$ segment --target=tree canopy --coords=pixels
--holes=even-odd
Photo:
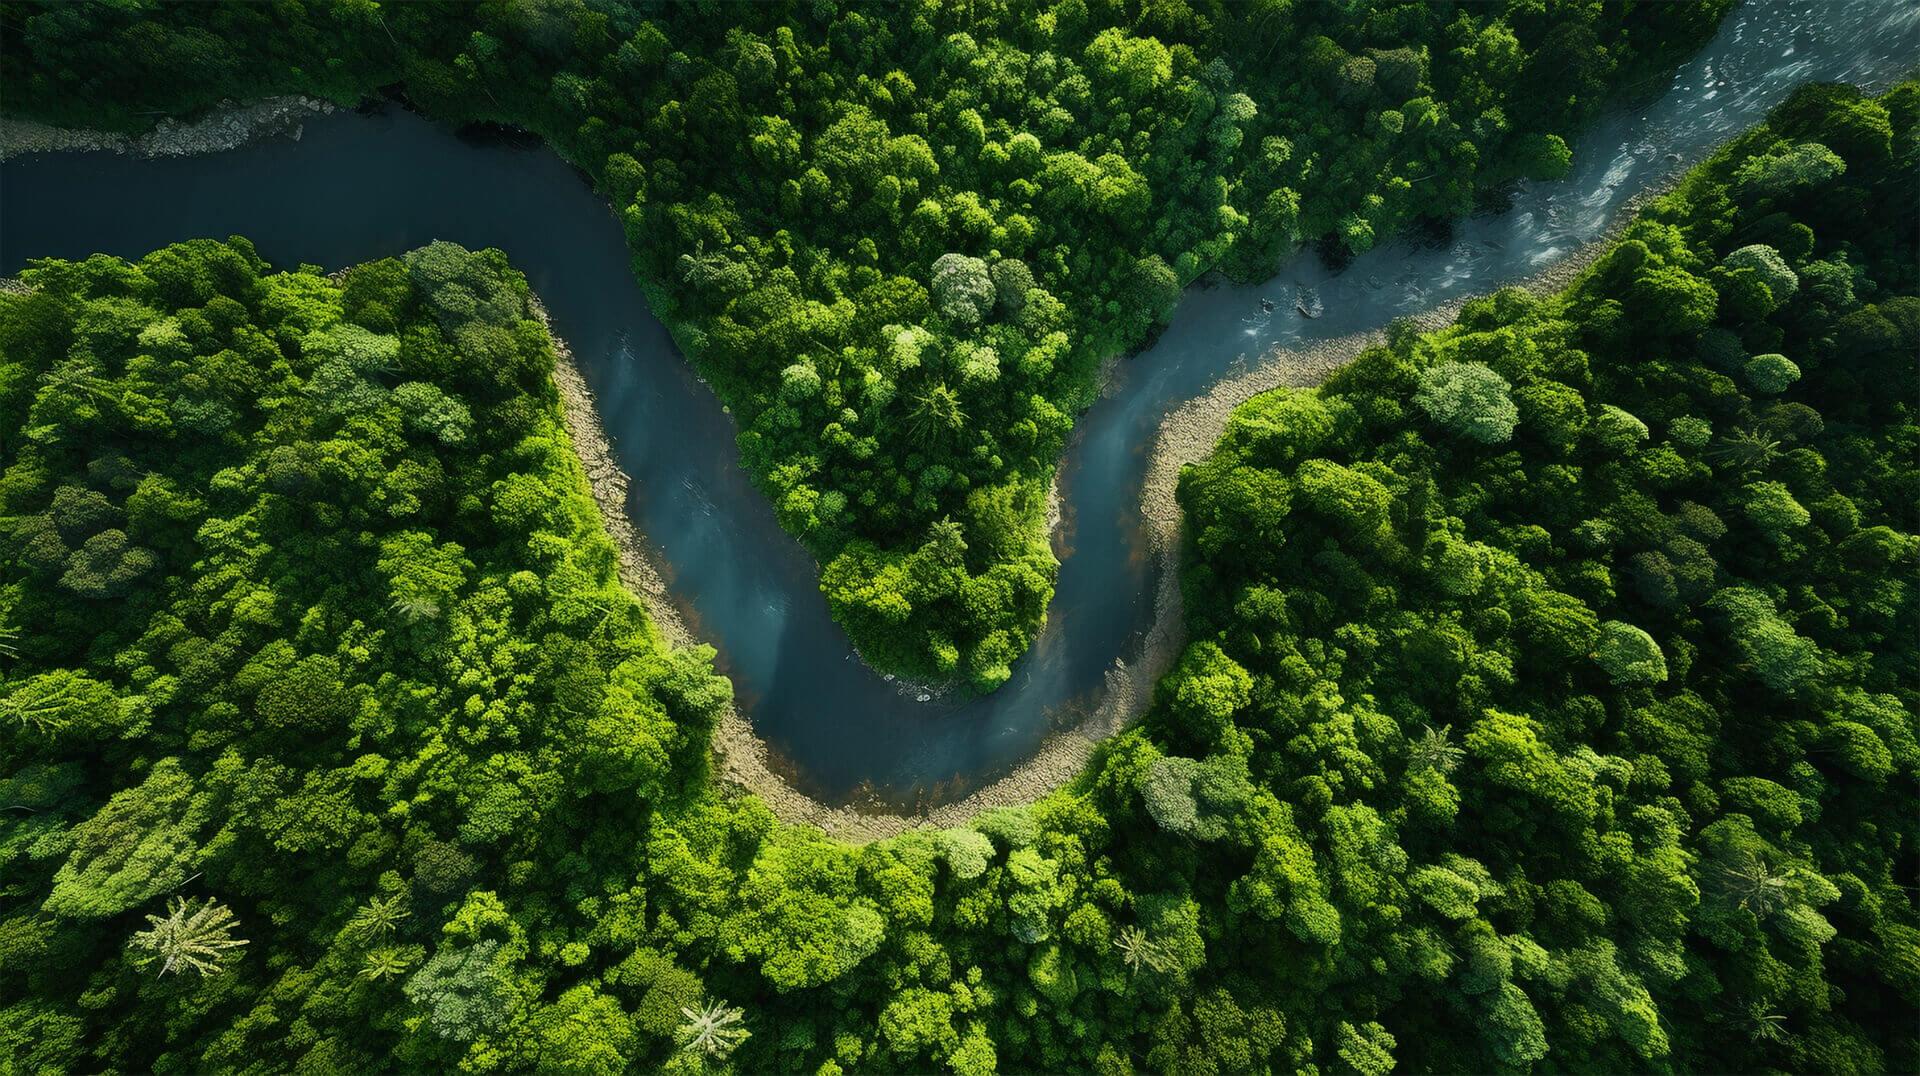
[[[1920,919],[1911,885],[1920,789],[1920,531],[1914,446],[1920,443],[1920,84],[1869,99],[1846,87],[1807,87],[1648,209],[1583,277],[1554,297],[1507,291],[1469,303],[1449,329],[1398,332],[1317,390],[1264,394],[1240,409],[1211,457],[1183,474],[1188,644],[1141,724],[1106,743],[1078,781],[1038,802],[856,848],[777,819],[710,771],[709,732],[729,693],[704,649],[669,650],[628,591],[559,414],[550,342],[505,257],[443,244],[325,276],[310,266],[275,272],[244,239],[179,243],[138,260],[38,261],[0,305],[0,775],[0,1059],[21,1071],[1327,1071],[1920,1070]],[[778,77],[791,45],[740,33],[710,71],[645,27],[618,36],[621,70],[703,72],[694,108]],[[1332,55],[1316,45],[1308,68],[1344,99],[1421,79],[1423,54]],[[517,47],[556,57],[612,23],[595,7],[512,6]],[[1100,85],[1177,80],[1182,61],[1110,35]],[[915,572],[964,564],[969,531],[941,517]],[[939,334],[890,316],[886,353],[924,361]],[[469,41],[475,79],[511,55],[483,28]],[[1504,71],[1519,53],[1497,33],[1459,45]],[[941,63],[974,64],[986,48],[958,32],[941,40]],[[1463,436],[1453,425],[1512,407],[1504,437]],[[1764,391],[1745,372],[1771,354],[1799,375]],[[377,30],[407,9],[339,7]],[[1060,22],[1083,33],[1085,5],[1062,5]]]
[[[350,103],[387,86],[440,117],[529,127],[594,178],[623,224],[656,312],[739,421],[741,457],[786,527],[819,558],[828,605],[872,663],[891,671],[994,689],[1042,626],[1057,568],[1045,531],[1045,496],[1076,413],[1092,401],[1099,362],[1138,347],[1169,314],[1183,287],[1211,268],[1245,279],[1264,275],[1302,243],[1322,241],[1334,257],[1367,249],[1418,220],[1455,217],[1513,178],[1563,174],[1572,132],[1605,106],[1647,90],[1710,35],[1732,0],[1685,4],[1485,5],[1170,2],[641,4],[547,0],[387,4],[302,0],[263,4],[118,5],[14,0],[0,50],[7,109],[65,123],[132,125],[228,99],[302,90]],[[137,554],[111,534],[96,541],[73,584],[105,594],[143,570]],[[1814,182],[1823,166],[1794,159],[1755,183]]]

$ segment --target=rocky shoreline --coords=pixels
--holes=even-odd
[[[642,598],[649,614],[670,646],[678,648],[698,642],[670,598],[661,567],[647,550],[626,509],[631,480],[614,459],[597,406],[565,340],[554,332],[548,312],[538,298],[532,300],[532,313],[547,332],[555,352],[554,381],[561,401],[563,423],[602,516],[602,522],[618,552],[618,573],[622,584]]]
[[[916,813],[825,803],[803,793],[777,772],[770,750],[746,718],[730,705],[715,728],[713,746],[720,780],[762,799],[784,823],[813,825],[840,841],[863,842],[883,839],[916,829],[961,826],[984,809],[1032,803],[1082,774],[1100,742],[1140,718],[1152,701],[1154,684],[1168,671],[1184,644],[1184,618],[1179,583],[1182,518],[1175,495],[1180,469],[1211,454],[1235,409],[1254,395],[1280,387],[1313,387],[1385,337],[1377,330],[1325,341],[1301,350],[1275,349],[1252,371],[1219,381],[1212,390],[1172,411],[1158,429],[1141,498],[1142,517],[1156,562],[1155,615],[1140,657],[1133,662],[1117,659],[1107,673],[1099,705],[1080,722],[1047,738],[1037,753],[1008,774],[960,800]],[[566,430],[616,551],[621,582],[640,597],[666,644],[676,648],[700,643],[672,601],[663,567],[648,549],[626,510],[630,479],[616,462],[594,399],[564,339],[554,333],[546,310],[536,297],[532,311],[548,332],[556,354],[554,377]],[[1613,230],[1517,286],[1547,294],[1565,287],[1605,249],[1639,206],[1627,206]],[[1466,298],[1424,311],[1414,319],[1423,332],[1451,325]],[[1049,528],[1057,531],[1060,494],[1057,474],[1049,498]],[[18,280],[0,280],[0,291],[27,290]]]
[[[618,466],[594,397],[563,338],[554,333],[547,311],[536,297],[532,312],[547,331],[556,355],[554,379],[560,398],[563,422],[608,533],[617,548],[620,582],[639,596],[667,645],[675,649],[700,643],[677,608],[665,583],[665,571],[632,523],[626,504],[632,479]],[[929,816],[869,812],[850,806],[832,806],[805,795],[777,773],[768,746],[736,708],[729,705],[716,726],[713,744],[720,780],[762,798],[782,821],[792,824],[813,824],[837,839],[860,842],[884,838],[927,824],[957,824],[981,808],[998,802],[1026,802],[1049,790],[1059,779],[1016,793],[1002,792],[999,798],[960,812],[961,803],[941,808]]]
[[[875,664],[849,638],[849,644],[854,658],[873,675],[890,683],[904,700],[919,703],[931,703],[961,689],[963,682],[957,678],[942,680],[913,678],[883,669]],[[637,280],[650,309],[666,329],[675,348],[693,369],[700,384],[711,391],[711,385],[690,357],[693,353],[685,341],[685,328],[679,318],[663,312],[671,309],[671,304],[665,300],[664,294],[644,280]],[[826,566],[815,556],[816,578],[822,575]],[[732,417],[731,408],[723,402],[723,411]],[[618,216],[609,205],[609,212],[617,224]],[[1058,492],[1056,479],[1054,494]]]
[[[1289,349],[1275,349],[1244,374],[1221,379],[1209,392],[1174,409],[1158,428],[1141,497],[1142,520],[1155,561],[1154,619],[1138,660],[1115,659],[1096,707],[1075,725],[1050,735],[1036,754],[999,779],[958,801],[918,812],[821,802],[803,793],[779,774],[769,746],[731,705],[719,722],[712,741],[720,780],[766,801],[777,817],[789,824],[812,824],[838,840],[859,842],[882,839],[918,828],[960,826],[985,808],[1029,804],[1081,775],[1100,742],[1138,719],[1151,703],[1155,686],[1184,646],[1184,613],[1179,584],[1182,521],[1175,493],[1181,468],[1212,453],[1235,408],[1256,394],[1280,387],[1313,387],[1386,335],[1382,329]],[[665,565],[658,562],[633,524],[626,507],[631,480],[616,462],[595,402],[564,340],[553,333],[546,310],[535,298],[532,312],[547,329],[557,355],[554,375],[567,431],[609,534],[617,548],[621,582],[641,597],[667,645],[678,648],[699,642],[670,596]],[[150,157],[175,156],[231,149],[259,137],[288,132],[299,138],[302,120],[336,110],[330,102],[304,97],[283,97],[219,110],[193,123],[164,122],[140,137],[54,127],[0,117],[0,160],[20,153],[104,150]],[[1537,293],[1556,292],[1602,254],[1657,188],[1624,205],[1606,234],[1517,285]],[[1413,319],[1423,332],[1452,324],[1465,298],[1426,310]],[[1050,538],[1058,539],[1064,511],[1059,468],[1048,492],[1046,524]],[[1115,390],[1118,354],[1101,365],[1099,396]],[[894,680],[905,692],[938,693],[941,686]],[[0,288],[18,289],[18,281],[0,281]]]
[[[225,101],[202,118],[186,121],[164,118],[150,131],[135,135],[84,129],[61,128],[13,117],[0,116],[0,160],[31,153],[106,151],[148,158],[196,155],[233,149],[259,138],[285,134],[296,140],[301,137],[305,120],[338,110],[332,102],[307,96],[278,96],[245,105]]]
[[[1151,704],[1155,685],[1176,660],[1186,640],[1179,574],[1183,523],[1175,493],[1181,468],[1211,454],[1235,409],[1255,395],[1279,387],[1315,387],[1368,348],[1386,341],[1384,328],[1323,341],[1302,349],[1275,349],[1250,371],[1218,381],[1210,391],[1173,410],[1158,428],[1141,497],[1142,519],[1155,560],[1154,619],[1137,660],[1116,659],[1109,672],[1097,707],[1073,727],[1049,735],[1037,753],[1004,776],[956,802],[915,813],[825,804],[800,792],[775,771],[767,747],[745,719],[730,710],[714,738],[723,778],[765,800],[783,822],[814,825],[837,839],[856,842],[882,839],[915,829],[960,826],[984,809],[1031,803],[1080,776],[1100,742],[1139,719]],[[1514,286],[1542,295],[1561,291],[1606,251],[1645,204],[1668,187],[1651,188],[1623,206],[1605,234]],[[1468,296],[1423,311],[1411,320],[1425,333],[1454,323]],[[1061,519],[1060,475],[1057,469],[1048,504],[1048,533],[1057,535]],[[1101,382],[1109,385],[1111,370],[1102,370]]]
[[[1176,494],[1181,469],[1210,456],[1237,408],[1256,395],[1280,388],[1313,388],[1368,349],[1386,342],[1385,328],[1316,342],[1302,349],[1276,348],[1247,372],[1220,380],[1205,394],[1188,401],[1165,417],[1157,431],[1141,498],[1142,518],[1156,563],[1155,620],[1138,666],[1150,685],[1169,669],[1184,645],[1184,608],[1178,579],[1184,526]],[[1624,204],[1603,234],[1526,279],[1510,285],[1540,296],[1564,290],[1612,245],[1647,203],[1665,193],[1682,177],[1678,175],[1641,193]],[[1452,326],[1464,304],[1485,292],[1430,307],[1410,319],[1422,333]],[[1143,714],[1143,705],[1122,724]]]

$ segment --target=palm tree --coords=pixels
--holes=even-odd
[[[697,244],[694,254],[682,254],[676,264],[680,270],[683,281],[690,283],[696,291],[704,291],[736,274],[736,264],[723,252],[706,253],[703,240]]]
[[[441,605],[431,596],[415,592],[395,596],[389,606],[401,620],[409,624],[416,624],[436,619],[441,615]]]
[[[0,714],[23,728],[30,728],[41,735],[50,736],[63,730],[71,723],[70,705],[77,701],[71,676],[56,673],[57,678],[48,687],[48,678],[38,678],[18,687],[0,702]]]
[[[1425,728],[1420,736],[1409,743],[1408,752],[1408,771],[1415,772],[1431,769],[1443,775],[1450,773],[1457,766],[1464,756],[1463,750],[1449,740],[1450,725],[1444,725],[1439,729]]]
[[[1750,857],[1740,865],[1718,867],[1718,881],[1723,892],[1739,908],[1750,911],[1758,918],[1765,919],[1790,903],[1793,897],[1789,875],[1774,873],[1759,857]]]
[[[1750,1010],[1748,1024],[1748,1035],[1752,1040],[1776,1043],[1784,1043],[1790,1037],[1786,1029],[1787,1016],[1769,1011],[1757,1005]]]
[[[676,1033],[682,1051],[701,1054],[714,1061],[723,1061],[743,1042],[750,1036],[750,1031],[742,1025],[744,1016],[742,1009],[727,1006],[724,1001],[715,1001],[699,1011],[684,1005],[681,1010],[685,1019]]]
[[[373,981],[399,978],[413,965],[414,956],[403,948],[383,947],[369,952],[366,956],[363,966],[358,973],[360,977]]]
[[[384,938],[395,930],[399,922],[410,916],[410,911],[404,907],[400,896],[372,897],[368,903],[357,910],[347,926],[360,941],[371,941]]]
[[[962,428],[966,421],[958,392],[943,383],[937,383],[915,398],[909,416],[910,427],[914,435],[924,442],[939,438]]]
[[[1713,461],[1727,465],[1738,471],[1756,471],[1764,468],[1777,457],[1780,442],[1757,430],[1734,430],[1726,435],[1708,454]]]
[[[1162,944],[1150,938],[1143,929],[1133,924],[1121,928],[1113,944],[1131,974],[1136,975],[1143,969],[1155,972],[1165,972],[1171,965],[1170,955]]]
[[[188,967],[204,976],[221,971],[229,951],[250,944],[247,940],[231,937],[231,931],[237,923],[231,910],[216,901],[176,897],[170,899],[167,916],[147,915],[150,929],[135,933],[130,944],[132,948],[146,951],[147,955],[135,958],[137,966],[145,967],[157,960],[161,962],[160,976]]]

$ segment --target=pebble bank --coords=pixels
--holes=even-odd
[[[82,129],[60,128],[13,117],[0,116],[0,160],[31,153],[74,151],[107,151],[149,158],[193,155],[233,149],[259,138],[284,134],[298,141],[305,119],[334,112],[337,106],[325,100],[302,96],[270,97],[246,106],[226,101],[201,118],[185,122],[165,117],[149,132],[133,135]]]

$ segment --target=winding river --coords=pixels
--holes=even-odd
[[[1909,0],[1758,0],[1738,8],[1656,101],[1601,121],[1576,140],[1573,175],[1561,182],[1521,185],[1504,211],[1459,222],[1445,242],[1399,242],[1368,253],[1337,274],[1305,255],[1259,286],[1194,289],[1154,347],[1120,365],[1111,391],[1083,417],[1062,464],[1066,519],[1054,542],[1063,562],[1047,628],[1006,686],[985,699],[925,701],[866,669],[829,616],[811,557],[777,527],[772,509],[739,468],[732,420],[681,358],[632,279],[620,228],[574,169],[532,141],[473,140],[398,109],[309,120],[301,140],[269,139],[214,156],[145,160],[99,153],[26,156],[0,167],[0,274],[13,274],[32,256],[140,255],[160,245],[197,236],[248,235],[270,262],[338,267],[410,249],[437,238],[503,249],[541,295],[597,397],[618,462],[634,478],[627,510],[667,573],[671,597],[698,636],[715,644],[741,704],[783,777],[821,802],[947,803],[1010,771],[1097,700],[1114,661],[1137,655],[1153,614],[1153,561],[1139,517],[1142,481],[1155,431],[1170,410],[1282,350],[1380,327],[1393,319],[1528,277],[1602,234],[1627,202],[1758,120],[1796,85],[1819,79],[1883,87],[1920,62],[1920,7]],[[1294,311],[1303,288],[1324,305],[1324,316],[1307,320]]]

